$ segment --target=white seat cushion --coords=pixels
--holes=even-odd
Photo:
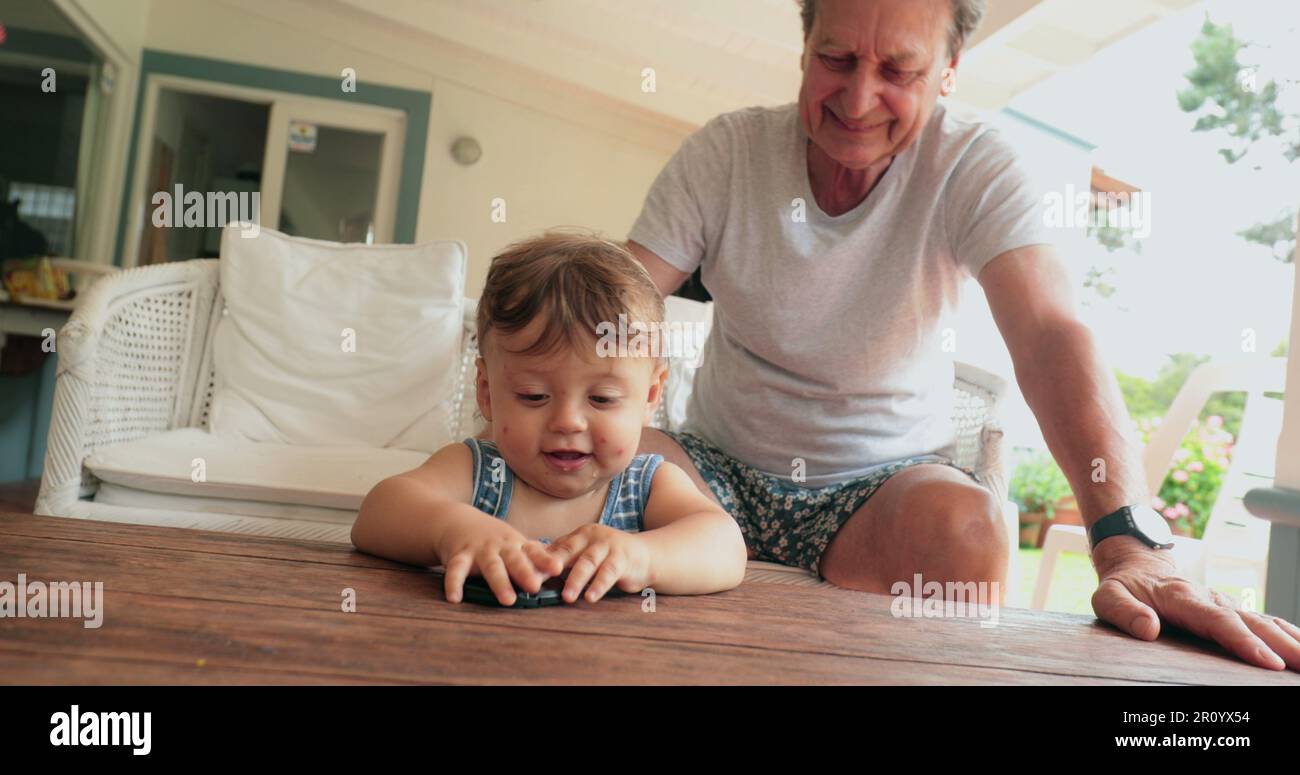
[[[328,508],[297,503],[279,503],[255,500],[212,497],[196,498],[191,495],[178,495],[165,492],[138,489],[101,480],[94,494],[94,503],[134,509],[173,512],[199,512],[237,516],[246,516],[325,523],[351,526],[357,515],[357,510]]]
[[[271,502],[356,511],[371,488],[384,478],[414,469],[424,463],[428,456],[421,452],[360,446],[292,446],[221,438],[195,428],[186,428],[95,450],[84,464],[99,479],[138,490],[179,495]],[[196,472],[201,472],[205,480],[194,482]]]

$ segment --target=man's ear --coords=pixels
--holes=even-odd
[[[957,70],[960,58],[960,52],[951,57],[949,62],[943,70],[945,85],[949,92],[955,89]]]
[[[662,400],[669,368],[667,360],[662,358],[656,365],[654,369],[648,394],[644,420],[647,425],[653,417],[658,406]]]
[[[476,362],[476,399],[479,410],[486,421],[492,422],[489,387],[486,363],[482,357],[477,357]]]

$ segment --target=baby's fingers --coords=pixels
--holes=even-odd
[[[537,570],[547,577],[556,576],[564,571],[564,563],[560,557],[550,552],[544,545],[537,541],[530,541],[522,547],[525,555],[530,559]]]
[[[566,581],[562,594],[563,601],[571,603],[576,601],[584,588],[603,562],[608,552],[608,547],[602,544],[595,544],[588,548],[573,564]]]
[[[554,541],[546,549],[549,556],[553,557],[559,562],[561,569],[568,567],[588,548],[588,541],[586,535],[579,531],[575,531]]]
[[[471,556],[467,553],[461,553],[454,556],[444,564],[444,593],[448,602],[459,603],[463,598],[463,585],[473,564]]]
[[[624,563],[619,554],[611,553],[601,565],[587,590],[586,597],[589,602],[595,602],[601,599],[622,576]]]
[[[516,601],[517,596],[505,565],[500,556],[494,553],[480,561],[480,569],[484,578],[502,606],[512,607]]]
[[[540,589],[543,577],[531,560],[521,548],[513,548],[501,553],[510,576],[515,581],[517,586],[531,593],[537,593]]]

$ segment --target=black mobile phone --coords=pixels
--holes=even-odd
[[[565,577],[551,577],[544,581],[541,588],[535,595],[515,587],[516,600],[512,608],[534,608],[563,604],[561,594],[565,581]],[[503,607],[485,579],[480,576],[471,576],[466,578],[463,587],[463,600],[487,606]]]

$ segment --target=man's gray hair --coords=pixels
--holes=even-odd
[[[962,50],[965,43],[977,28],[985,12],[987,0],[950,0],[952,8],[952,21],[948,31],[949,57],[953,56]],[[798,0],[801,7],[801,15],[804,38],[807,39],[812,29],[815,20],[818,0]]]

